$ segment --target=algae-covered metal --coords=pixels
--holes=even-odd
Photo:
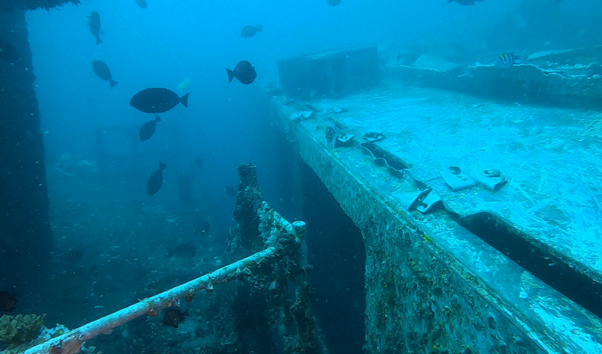
[[[254,253],[205,275],[158,294],[73,330],[52,338],[46,338],[43,332],[32,342],[30,337],[24,342],[34,346],[17,352],[29,354],[54,353],[72,354],[83,351],[84,342],[101,334],[108,334],[115,328],[144,315],[155,317],[164,309],[172,306],[179,307],[182,297],[191,302],[197,291],[213,292],[214,286],[240,279],[237,295],[243,298],[250,293],[263,298],[271,306],[265,322],[257,322],[253,328],[254,334],[271,330],[281,336],[284,352],[291,354],[329,354],[311,308],[311,286],[307,260],[306,235],[306,224],[300,220],[290,223],[281,216],[262,199],[254,165],[242,165],[238,168],[241,179],[241,194],[237,201],[237,220],[239,224],[231,234],[230,242],[233,249],[242,253]],[[22,329],[24,321],[14,323],[12,316],[4,316],[5,325],[0,340],[15,340],[8,336],[14,332],[20,336],[31,335],[31,329],[27,329],[27,334]],[[257,343],[258,336],[247,339],[241,328],[237,327],[237,345],[247,348],[263,347],[266,343]],[[38,322],[33,337],[37,336],[43,321],[43,317],[31,317]],[[220,342],[211,344],[213,349],[227,345]],[[287,292],[291,290],[295,293],[293,297]],[[262,248],[254,252],[254,247]],[[261,324],[267,328],[258,328]]]
[[[483,107],[472,98],[428,89],[388,86],[379,91],[338,100],[311,101],[323,112],[303,121],[292,121],[287,117],[304,104],[284,105],[284,98],[273,97],[275,121],[362,232],[367,252],[366,277],[366,352],[373,353],[585,353],[602,352],[602,321],[549,286],[458,223],[458,216],[487,211],[513,221],[520,229],[546,231],[533,233],[525,242],[530,248],[549,244],[547,250],[594,279],[598,273],[597,262],[589,262],[594,255],[586,250],[588,243],[568,242],[573,249],[568,257],[561,241],[565,234],[540,218],[544,209],[534,211],[533,204],[514,199],[524,194],[532,196],[537,187],[529,185],[528,191],[512,184],[524,182],[535,167],[527,164],[545,163],[542,159],[532,161],[521,153],[522,160],[515,158],[520,149],[509,137],[531,131],[525,145],[538,138],[537,132],[520,125],[524,119],[536,119],[535,115],[549,113],[544,108],[502,107],[489,102]],[[408,164],[406,169],[392,171],[363,152],[359,145],[334,149],[327,141],[327,130],[333,126],[359,138],[367,131],[376,131],[387,137],[378,146]],[[454,192],[444,183],[439,170],[458,164],[471,169],[493,169],[492,162],[510,176],[510,182],[497,191],[480,186]],[[403,204],[396,196],[437,190],[446,207],[434,213],[423,214]],[[550,128],[546,133],[570,134],[571,130],[564,127]],[[548,178],[540,190],[547,190],[559,180]],[[555,155],[556,150],[540,149],[536,143],[531,150]],[[337,113],[338,105],[347,108],[343,113]],[[564,193],[560,183],[557,192]],[[583,150],[570,150],[579,155]]]

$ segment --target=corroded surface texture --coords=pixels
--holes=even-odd
[[[263,200],[254,164],[238,166],[241,182],[237,199],[237,210],[243,209],[243,215],[237,216],[237,222],[246,224],[233,229],[230,237],[231,247],[246,254],[252,248],[262,245],[260,251],[242,259],[236,258],[228,265],[150,297],[146,297],[131,305],[70,331],[61,325],[49,330],[39,331],[44,316],[5,316],[0,318],[0,342],[26,342],[30,348],[19,348],[19,353],[32,354],[91,352],[83,349],[84,342],[100,335],[109,333],[127,323],[121,330],[132,330],[147,321],[133,336],[140,339],[144,332],[151,332],[152,339],[136,341],[128,352],[145,353],[151,348],[153,353],[248,353],[328,354],[312,308],[313,291],[305,246],[307,227],[304,221],[288,222]],[[183,332],[163,331],[166,327],[164,309],[185,307],[188,319],[177,328]],[[194,305],[184,305],[184,299],[188,303],[199,301]],[[251,242],[239,242],[240,236]],[[242,236],[240,232],[251,232]]]
[[[263,241],[260,236],[259,225],[259,219],[257,215],[257,211],[262,204],[263,200],[260,187],[257,182],[257,173],[255,165],[240,165],[238,169],[241,181],[237,195],[237,204],[233,214],[237,223],[234,230],[229,234],[228,249],[233,252],[239,251],[244,252],[237,255],[240,256],[251,253],[257,252],[265,247]]]
[[[276,351],[272,337],[275,332],[282,338],[283,351],[287,353],[327,354],[327,349],[311,305],[312,289],[305,250],[306,226],[304,222],[298,221],[291,224],[263,200],[261,190],[257,180],[257,170],[255,164],[239,165],[240,184],[234,216],[238,226],[231,229],[228,238],[228,249],[232,255],[246,254],[256,249],[274,249],[282,258],[278,263],[259,262],[249,266],[253,271],[254,276],[237,285],[232,317],[236,319],[237,351],[271,352]]]
[[[559,215],[574,213],[587,225],[594,222],[596,214],[582,205],[588,201],[576,199],[567,187],[567,179],[582,175],[583,159],[598,160],[582,148],[594,139],[596,113],[540,109],[515,106],[501,106],[453,94],[391,85],[378,91],[334,101],[312,101],[311,106],[321,111],[304,120],[291,119],[298,110],[307,110],[305,102],[286,103],[282,97],[273,98],[275,120],[363,233],[367,252],[366,279],[366,345],[369,352],[462,353],[576,353],[602,351],[601,321],[553,290],[443,214],[426,215],[405,211],[393,193],[416,191],[415,185],[377,165],[357,147],[331,149],[326,142],[326,128],[336,125],[359,139],[367,131],[381,132],[387,137],[380,145],[409,163],[411,173],[437,190],[454,211],[467,215],[486,210],[508,219],[545,243],[549,241],[557,251],[593,275],[599,274],[597,256],[588,251],[597,238],[576,239],[574,227],[585,227],[583,223],[559,224],[543,218],[555,209]],[[440,179],[439,169],[456,164],[469,171],[497,167],[507,174],[511,183],[495,193],[478,187],[460,192],[451,192]],[[571,186],[582,189],[592,188],[589,177]],[[559,201],[581,206],[580,210],[553,205]],[[590,129],[575,128],[587,118]],[[563,247],[563,237],[570,238],[569,246]],[[551,163],[569,165],[557,170]]]

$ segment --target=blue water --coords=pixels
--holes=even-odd
[[[210,197],[218,206],[220,216],[227,212],[232,204],[222,202],[221,191],[225,184],[237,184],[236,175],[232,172],[238,163],[253,161],[262,168],[270,149],[261,117],[267,114],[261,88],[279,83],[275,61],[298,55],[357,45],[377,43],[384,61],[394,57],[396,52],[415,46],[460,48],[461,60],[469,61],[477,49],[495,58],[499,52],[510,51],[555,49],[600,43],[600,26],[591,15],[602,11],[602,4],[596,1],[544,0],[485,1],[470,7],[434,0],[415,2],[345,0],[337,7],[326,6],[324,1],[226,1],[210,2],[188,1],[149,1],[148,9],[142,9],[133,1],[84,1],[79,7],[67,6],[58,10],[28,12],[27,16],[36,82],[49,161],[57,161],[62,155],[93,151],[91,135],[95,129],[131,130],[153,117],[131,108],[128,103],[133,94],[146,87],[164,87],[177,91],[177,85],[187,78],[191,79],[189,109],[180,106],[165,114],[154,139],[135,148],[122,137],[112,137],[111,149],[118,155],[142,154],[138,159],[140,176],[130,176],[142,182],[160,159],[170,167],[165,172],[166,178],[174,180],[198,155],[205,161],[204,181]],[[227,82],[225,68],[232,68],[242,59],[250,61],[257,68],[258,80],[250,86]],[[92,73],[92,60],[105,60],[119,85],[111,90]],[[100,12],[102,44],[96,45],[87,25],[87,15],[92,11]],[[265,29],[252,38],[242,38],[239,34],[242,26],[260,24]]]
[[[27,20],[43,131],[57,255],[65,255],[72,247],[84,251],[76,266],[64,260],[57,261],[57,274],[49,303],[60,306],[48,309],[48,303],[21,300],[22,308],[48,312],[52,321],[75,327],[133,302],[130,287],[146,287],[138,293],[147,296],[188,279],[202,269],[196,268],[181,279],[161,279],[148,286],[156,271],[171,268],[170,277],[191,267],[186,261],[162,260],[166,248],[193,238],[195,215],[214,224],[213,243],[199,240],[200,256],[218,257],[232,220],[235,199],[223,192],[226,186],[238,186],[237,165],[244,163],[256,163],[265,199],[289,219],[308,217],[320,226],[320,216],[300,206],[298,198],[287,191],[295,176],[277,172],[293,158],[268,120],[271,112],[264,88],[278,86],[277,61],[295,56],[359,45],[377,44],[382,64],[393,62],[397,54],[417,49],[441,53],[453,49],[455,61],[465,64],[495,59],[499,53],[573,48],[602,44],[602,22],[598,21],[602,2],[594,0],[486,0],[471,7],[439,0],[407,1],[382,0],[376,1],[344,0],[336,7],[327,6],[326,0],[202,1],[148,0],[148,9],[142,9],[132,0],[97,0],[58,9],[27,12]],[[355,235],[353,244],[310,242],[313,262],[318,269],[328,269],[338,274],[336,283],[321,274],[315,280],[320,293],[316,303],[318,310],[327,311],[322,320],[333,353],[360,353],[363,336],[363,251],[360,238],[340,210],[324,209],[335,214],[342,228],[313,229],[315,235]],[[138,129],[155,115],[140,112],[129,105],[132,95],[148,87],[166,87],[182,95],[190,92],[187,109],[182,104],[161,115],[162,120],[150,141],[138,142]],[[259,75],[251,86],[227,80],[226,68],[233,69],[240,60],[249,60]],[[129,352],[127,341],[153,333],[145,322],[118,338],[110,337],[99,344]],[[146,195],[145,182],[161,161],[166,164],[162,189],[153,197]],[[104,60],[118,84],[112,89],[92,72],[93,60]],[[102,44],[96,45],[85,18],[93,11],[100,13]],[[252,38],[241,38],[241,27],[258,24],[264,28]],[[140,271],[133,285],[117,273],[122,269]],[[155,233],[136,231],[146,223]],[[153,211],[146,216],[134,217],[139,210]],[[182,200],[182,192],[194,195],[189,201]],[[185,79],[191,82],[185,89],[177,88]],[[199,157],[203,162],[202,168],[192,163]],[[343,342],[346,335],[360,340]],[[160,214],[161,221],[147,219]],[[348,267],[341,265],[346,262],[358,262]],[[192,182],[183,188],[185,178]],[[318,191],[313,200],[321,201]]]

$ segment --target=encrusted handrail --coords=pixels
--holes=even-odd
[[[88,340],[101,334],[108,334],[115,328],[146,314],[156,316],[160,310],[178,304],[179,299],[192,296],[197,291],[201,290],[212,291],[215,284],[225,283],[243,276],[252,275],[251,266],[279,256],[279,247],[269,247],[264,250],[198,278],[149,298],[109,315],[87,324],[46,342],[26,350],[25,354],[59,353],[64,354],[70,354],[79,352],[84,341]]]
[[[252,164],[239,166],[241,182],[237,199],[238,225],[247,232],[236,235],[242,242],[233,242],[241,257],[258,249],[262,250],[222,268],[149,298],[52,339],[26,350],[24,354],[73,354],[83,350],[84,342],[101,334],[108,334],[115,328],[146,314],[152,317],[157,316],[162,309],[178,305],[181,298],[190,301],[196,292],[201,290],[212,291],[216,284],[225,283],[233,280],[260,276],[262,265],[274,263],[274,269],[279,269],[278,262],[288,263],[289,278],[296,286],[294,299],[289,299],[285,296],[276,296],[277,300],[272,304],[295,320],[286,326],[279,326],[282,335],[298,336],[298,340],[294,341],[289,338],[288,353],[296,353],[308,347],[313,349],[312,353],[327,354],[327,350],[319,333],[310,304],[310,282],[308,272],[305,222],[297,221],[291,224],[261,199],[261,192],[257,183],[256,168]]]

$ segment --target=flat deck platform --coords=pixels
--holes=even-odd
[[[299,148],[303,159],[311,166],[363,232],[368,251],[367,280],[372,268],[380,268],[374,259],[389,263],[398,273],[404,268],[416,270],[421,257],[437,259],[424,261],[437,278],[445,269],[459,279],[446,282],[450,289],[468,285],[484,307],[473,306],[470,314],[476,316],[490,306],[509,321],[508,338],[525,335],[529,344],[503,341],[502,349],[484,346],[471,352],[504,352],[503,345],[519,352],[566,353],[602,353],[602,323],[599,318],[558,293],[459,225],[446,213],[423,213],[403,207],[403,197],[419,190],[414,180],[437,192],[448,210],[462,217],[486,213],[504,222],[528,242],[550,255],[549,267],[556,267],[555,259],[592,280],[592,284],[602,282],[601,190],[602,172],[602,112],[594,111],[520,105],[516,103],[487,102],[477,97],[433,89],[405,86],[396,82],[385,82],[372,91],[336,100],[289,101],[282,95],[273,98],[277,120]],[[464,174],[475,175],[484,171],[499,170],[508,183],[495,192],[480,185],[453,192],[440,173],[456,165]],[[360,147],[366,132],[381,132],[386,138],[375,144],[409,165],[399,176],[379,164]],[[367,315],[367,347],[378,352],[388,346],[373,339],[383,335],[383,328],[378,329],[378,300],[368,298],[366,312],[375,311],[374,319]],[[389,231],[397,222],[402,245],[413,244],[403,254],[417,252],[405,260],[388,255],[374,256],[374,248],[394,246],[395,242],[386,240],[396,234]],[[355,146],[333,148],[326,140],[327,127],[335,127],[339,134],[354,134]],[[406,339],[406,344],[412,342],[442,347],[431,329],[421,331],[430,339]],[[395,307],[407,321],[414,317],[403,310],[405,300],[397,298],[395,305],[389,305],[389,314]],[[368,293],[382,291],[388,285],[382,280],[366,284]],[[449,299],[438,301],[422,299],[422,307],[447,306]],[[451,340],[444,345],[450,353],[461,352],[463,338],[454,345]],[[453,317],[431,310],[442,326]],[[401,296],[400,281],[409,282],[407,277],[398,275],[394,295]],[[299,111],[315,110],[308,119],[293,119]],[[386,277],[386,266],[373,271],[375,277]],[[366,227],[379,229],[380,236],[370,237]],[[426,294],[436,293],[435,281],[431,281]],[[489,328],[475,330],[484,334],[494,329],[489,320]],[[446,327],[449,337],[454,337],[453,328]],[[391,338],[388,347],[399,348]]]

